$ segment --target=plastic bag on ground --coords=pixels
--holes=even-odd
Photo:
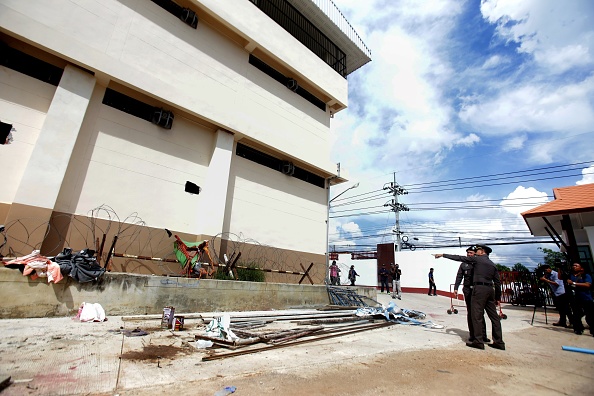
[[[81,322],[102,322],[106,320],[105,312],[103,308],[100,304],[96,303],[87,303],[83,302],[79,310],[77,317]]]

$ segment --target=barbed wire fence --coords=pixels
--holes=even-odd
[[[115,263],[114,270],[119,272],[173,276],[180,276],[182,268],[174,253],[174,240],[167,229],[149,227],[136,211],[122,219],[110,205],[101,205],[88,212],[86,216],[61,214],[54,214],[50,220],[32,217],[14,220],[7,223],[3,232],[6,242],[0,249],[0,257],[6,260],[27,255],[33,251],[38,250],[51,257],[68,247],[76,251],[91,249],[96,251],[98,261],[103,265],[113,258]],[[326,275],[325,262],[313,262],[297,252],[285,250],[266,245],[240,234],[226,232],[214,236],[209,242],[210,250],[215,266],[225,266],[231,258],[241,254],[236,264],[238,268],[251,268],[266,271],[266,282],[295,283],[301,280],[308,284],[310,279],[315,284],[323,283]]]

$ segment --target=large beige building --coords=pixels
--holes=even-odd
[[[297,263],[322,265],[312,272],[318,282],[324,278],[328,184],[346,180],[329,159],[329,129],[332,116],[347,107],[347,75],[371,60],[369,50],[331,0],[0,0],[0,122],[12,125],[14,142],[0,146],[0,161],[3,177],[0,190],[0,224],[6,224],[8,243],[1,254],[26,254],[37,247],[50,256],[66,246],[96,248],[102,230],[109,246],[115,233],[121,236],[115,249],[130,255],[164,255],[162,246],[149,248],[157,236],[171,250],[164,227],[188,241],[217,240],[217,254],[222,258],[228,240],[242,239],[243,259],[249,261],[250,246],[267,246],[258,250],[260,265],[277,266],[284,261],[301,271]],[[157,274],[163,268],[159,262],[136,260],[132,266],[123,259],[116,261],[116,270]],[[131,227],[107,227],[115,212],[121,221],[135,213]],[[270,279],[291,282],[297,278],[276,275]],[[201,188],[200,194],[187,193],[193,184]],[[103,205],[110,210],[90,211]]]

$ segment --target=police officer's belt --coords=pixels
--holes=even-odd
[[[474,282],[473,285],[480,285],[489,286],[493,286],[493,283],[487,282]]]

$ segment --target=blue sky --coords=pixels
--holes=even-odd
[[[384,205],[389,199],[383,187],[395,178],[397,183],[409,189],[409,194],[398,198],[412,210],[400,214],[400,228],[411,238],[418,238],[421,245],[443,245],[461,239],[463,244],[474,241],[504,242],[529,238],[528,230],[519,213],[550,200],[553,188],[594,182],[594,2],[587,0],[558,1],[554,0],[426,0],[333,0],[372,51],[372,61],[349,76],[349,108],[337,114],[332,121],[332,160],[348,170],[350,182],[331,188],[331,198],[357,182],[361,184],[332,202],[329,243],[335,247],[392,242],[395,217]],[[542,256],[535,245],[494,246],[494,261],[511,266],[518,261],[532,268]],[[446,206],[460,209],[434,210]]]

